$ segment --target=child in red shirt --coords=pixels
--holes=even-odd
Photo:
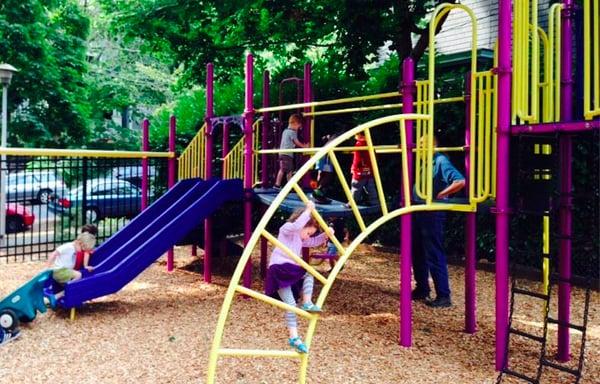
[[[354,151],[351,169],[352,176],[351,187],[351,192],[353,198],[357,204],[364,204],[365,202],[369,205],[379,205],[379,201],[375,186],[374,179],[372,173],[372,167],[370,158],[367,150]],[[355,147],[366,147],[367,145],[364,133],[362,131],[354,136],[356,140]]]
[[[84,268],[89,272],[93,272],[93,267],[89,266],[89,261],[90,257],[94,250],[89,251],[78,251],[76,254],[76,260],[74,270],[80,270]],[[81,233],[88,233],[96,237],[98,232],[97,226],[90,224],[85,224],[81,229]]]

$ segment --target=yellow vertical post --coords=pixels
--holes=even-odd
[[[70,320],[73,321],[76,319],[76,310],[75,308],[71,308],[70,313]]]

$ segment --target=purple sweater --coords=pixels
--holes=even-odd
[[[305,210],[294,222],[289,223],[289,222],[280,227],[278,236],[278,240],[289,248],[295,254],[301,257],[301,251],[303,247],[315,247],[324,244],[327,239],[327,235],[323,233],[303,241],[300,235],[303,228],[310,219],[310,212]],[[275,248],[272,253],[270,258],[269,265],[290,263],[297,264],[295,261],[288,257],[288,255],[282,250],[278,248]]]

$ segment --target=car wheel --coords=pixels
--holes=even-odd
[[[99,213],[97,209],[98,208],[87,208],[85,212],[85,222],[90,224],[95,223],[99,220]]]
[[[18,328],[19,322],[18,318],[15,312],[9,309],[5,309],[0,312],[0,327],[7,331],[12,331]]]
[[[10,216],[6,218],[6,232],[9,233],[15,233],[21,231],[23,227],[23,221],[21,217],[17,216]]]
[[[47,189],[46,189],[38,191],[37,200],[42,204],[47,204],[49,201],[50,196],[52,191]]]

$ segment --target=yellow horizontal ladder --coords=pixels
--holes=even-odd
[[[387,204],[379,171],[378,160],[375,154],[378,146],[374,144],[371,130],[384,127],[389,138],[389,123],[395,123],[399,127],[397,151],[391,152],[392,157],[400,155],[403,182],[402,189],[405,196],[411,197],[411,187],[408,181],[408,169],[406,127],[406,122],[429,121],[432,116],[423,114],[400,114],[382,118],[366,123],[344,133],[314,153],[293,176],[268,207],[247,243],[230,282],[218,320],[211,350],[206,383],[214,383],[216,377],[218,357],[243,357],[247,358],[258,357],[291,358],[300,360],[299,383],[305,383],[310,352],[306,354],[300,354],[294,351],[226,348],[222,346],[223,334],[235,295],[240,294],[263,302],[283,310],[295,313],[308,321],[308,327],[304,340],[310,351],[319,315],[306,312],[299,308],[287,304],[241,285],[242,274],[261,238],[265,238],[272,246],[280,250],[324,285],[316,301],[316,305],[323,307],[329,292],[342,267],[353,253],[357,246],[365,240],[368,235],[388,221],[403,214],[417,211],[438,210],[473,211],[474,206],[467,204],[449,204],[437,203],[421,205],[412,205],[408,200],[403,208],[390,210]],[[303,177],[314,168],[316,162],[325,157],[330,158],[341,186],[348,199],[351,210],[362,231],[347,248],[334,237],[331,238],[341,256],[330,274],[326,277],[294,253],[267,230],[278,218],[277,211],[288,195],[293,192],[306,204],[310,199],[300,186]],[[359,132],[365,133],[369,155],[373,166],[373,175],[381,206],[381,215],[371,223],[367,224],[350,192],[350,188],[336,156],[336,150],[343,146],[344,142],[351,139]],[[317,211],[313,211],[313,217],[323,231],[327,230],[327,223]]]
[[[206,134],[207,124],[205,123],[200,129],[180,156],[178,160],[178,179],[180,180],[192,178],[206,178]]]

